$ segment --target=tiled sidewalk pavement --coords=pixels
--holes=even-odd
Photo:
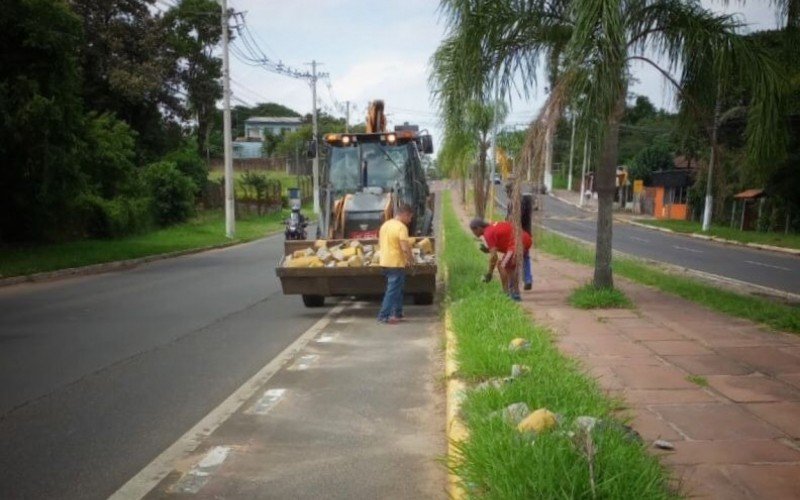
[[[684,492],[690,497],[730,499],[745,498],[774,499],[800,498],[800,336],[769,332],[748,321],[725,316],[679,298],[617,278],[617,283],[634,302],[635,310],[580,310],[569,306],[566,299],[574,288],[591,280],[592,269],[539,254],[534,264],[535,286],[523,295],[524,303],[538,321],[552,328],[561,350],[578,359],[610,394],[624,398],[627,409],[623,414],[633,416],[632,425],[648,443],[659,438],[673,442],[676,450],[664,453],[663,461],[672,469]]]

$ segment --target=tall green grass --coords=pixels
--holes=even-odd
[[[450,203],[449,193],[445,193],[444,225],[446,238],[443,258],[448,270],[447,299],[457,340],[458,376],[472,383],[493,377],[509,376],[513,363],[530,366],[530,373],[500,388],[468,392],[461,409],[471,436],[458,447],[462,459],[452,464],[471,497],[502,499],[606,498],[657,499],[677,497],[668,489],[666,475],[657,460],[648,454],[643,445],[627,440],[621,431],[613,428],[593,434],[597,452],[593,459],[595,490],[592,494],[588,459],[567,433],[575,417],[585,415],[610,420],[613,403],[603,396],[595,381],[584,373],[576,363],[560,354],[547,330],[535,324],[522,308],[504,295],[496,281],[485,285],[480,280],[486,264],[486,257],[478,251],[475,241],[461,228]],[[525,402],[532,410],[544,407],[564,417],[557,430],[540,434],[533,443],[500,419],[490,417],[491,413],[517,402]],[[508,343],[518,336],[531,341],[531,350],[510,353]]]
[[[800,333],[800,307],[781,303],[757,297],[739,294],[703,283],[698,280],[665,272],[657,267],[634,259],[615,256],[613,264],[615,274],[681,297],[722,313],[747,319],[767,325],[778,330],[794,333]],[[584,265],[594,265],[594,252],[590,246],[579,243],[547,231],[542,231],[537,238],[537,249]]]

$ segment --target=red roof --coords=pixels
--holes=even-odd
[[[735,195],[734,196],[735,199],[754,199],[759,198],[766,195],[763,189],[749,189]]]

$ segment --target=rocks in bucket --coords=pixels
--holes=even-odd
[[[294,251],[285,257],[282,263],[283,267],[324,267],[328,268],[341,267],[364,267],[379,266],[380,252],[379,245],[371,243],[365,244],[358,240],[344,240],[339,243],[328,246],[330,242],[325,240],[316,240],[307,248]],[[428,238],[423,238],[415,243],[412,239],[414,261],[417,266],[435,265],[436,261],[433,249],[433,241]]]

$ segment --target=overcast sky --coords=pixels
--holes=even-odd
[[[362,120],[368,100],[384,98],[390,125],[409,121],[431,130],[439,141],[438,119],[430,99],[428,83],[429,59],[444,35],[444,25],[438,13],[438,0],[406,0],[399,2],[356,0],[229,0],[229,7],[245,13],[247,25],[257,38],[260,47],[268,57],[296,69],[310,71],[309,62],[314,59],[322,63],[319,70],[331,74],[328,79],[321,80],[318,89],[318,101],[322,109],[334,115],[344,116],[343,104],[348,100],[352,102],[351,123]],[[232,88],[236,104],[272,101],[283,104],[301,113],[308,113],[312,109],[310,88],[305,81],[270,73],[261,68],[247,65],[232,55],[231,62]],[[716,11],[739,13],[752,30],[776,28],[778,21],[767,0],[750,0],[744,4],[733,0],[725,8],[722,1],[702,1]],[[673,104],[673,95],[656,71],[634,65],[634,77],[638,80],[630,91],[646,95],[658,106],[670,109]],[[540,92],[527,101],[516,98],[506,125],[520,125],[531,120],[544,98]],[[241,41],[234,41],[242,50]]]

